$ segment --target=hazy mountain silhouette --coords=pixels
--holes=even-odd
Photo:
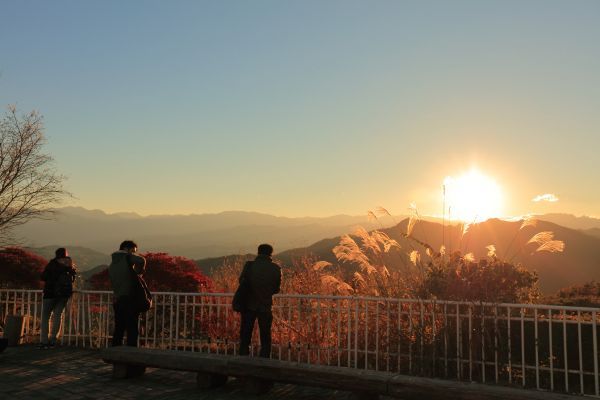
[[[542,220],[550,222],[566,227],[574,229],[583,230],[587,230],[595,228],[600,230],[600,219],[592,217],[587,216],[583,216],[577,217],[570,214],[554,213],[537,216]]]
[[[121,240],[132,237],[139,243],[141,251],[167,252],[172,254],[195,258],[213,257],[228,254],[241,254],[255,251],[256,246],[262,242],[272,242],[278,250],[307,246],[323,237],[336,236],[349,231],[358,224],[374,229],[378,225],[368,221],[366,216],[352,216],[340,215],[322,218],[287,218],[252,212],[230,211],[214,214],[190,215],[159,215],[143,217],[133,213],[108,214],[99,210],[88,210],[78,207],[58,208],[55,220],[35,220],[17,228],[15,232],[16,236],[23,239],[24,245],[36,248],[62,243],[68,247],[76,246],[89,248],[108,255],[117,248]],[[389,218],[381,220],[389,226],[393,225],[393,219]]]
[[[592,229],[587,229],[582,231],[585,232],[585,233],[594,237],[600,238],[600,228],[590,228]]]
[[[250,212],[231,211],[215,214],[189,215],[162,215],[143,217],[133,213],[108,214],[98,210],[88,210],[76,207],[68,207],[57,210],[57,219],[50,221],[32,221],[18,228],[16,234],[25,239],[25,244],[46,258],[51,258],[58,243],[69,248],[82,271],[110,262],[109,256],[124,238],[133,238],[139,242],[141,251],[159,251],[194,258],[205,273],[222,264],[224,254],[253,254],[260,242],[273,243],[278,253],[277,257],[289,267],[292,258],[310,255],[322,260],[336,262],[331,250],[339,241],[339,235],[352,231],[358,224],[369,230],[379,227],[364,216],[349,216],[341,215],[324,218],[288,218]],[[437,249],[442,245],[442,239],[449,250],[459,249],[464,253],[472,252],[478,257],[486,256],[486,245],[495,244],[499,257],[521,263],[540,274],[540,286],[547,293],[563,287],[600,278],[600,220],[589,217],[576,217],[566,214],[549,214],[542,217],[535,228],[527,227],[519,232],[520,222],[510,222],[494,219],[475,225],[462,237],[460,226],[445,226],[433,219],[418,222],[412,232],[415,237]],[[394,226],[392,217],[381,221],[391,227],[382,229],[402,245],[404,253],[390,257],[389,264],[400,268],[408,262],[407,253],[414,249],[424,252],[420,246],[402,237],[401,233],[406,232],[407,219]],[[563,253],[534,253],[535,246],[525,244],[534,233],[545,230],[554,231],[556,239],[565,241],[566,247]],[[562,223],[547,222],[546,218]]]
[[[104,270],[108,268],[108,264],[101,264],[94,267],[81,272],[81,276],[82,276],[84,281],[88,281],[92,276],[103,271]]]
[[[79,272],[83,272],[102,264],[108,264],[110,261],[110,255],[98,252],[88,248],[77,246],[51,245],[53,246],[49,246],[34,248],[26,248],[27,250],[39,255],[49,260],[54,258],[56,249],[60,247],[67,247],[69,254],[75,262]]]

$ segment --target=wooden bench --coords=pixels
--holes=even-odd
[[[341,367],[336,367],[302,364],[292,362],[258,358],[151,349],[121,346],[104,349],[101,358],[107,363],[113,364],[113,376],[118,379],[143,375],[146,367],[196,372],[198,387],[203,389],[217,387],[225,384],[229,376],[240,378],[244,381],[244,391],[248,393],[259,394],[269,390],[273,382],[278,382],[351,391],[357,399],[377,399],[380,394],[407,399],[453,399],[476,400],[486,399],[497,400],[573,400],[574,396],[507,387],[433,379]]]

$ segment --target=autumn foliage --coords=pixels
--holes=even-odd
[[[187,258],[178,256],[172,256],[166,253],[147,253],[143,255],[147,262],[144,277],[149,287],[152,292],[189,292],[193,293],[210,291],[212,288],[212,281],[200,272],[196,264],[191,260]],[[107,268],[91,277],[89,283],[92,288],[98,290],[110,290],[110,282]]]
[[[441,258],[435,259],[425,267],[425,276],[419,287],[418,297],[425,298],[434,298],[446,300],[460,300],[491,302],[531,302],[539,296],[537,288],[537,274],[527,271],[524,267],[505,262],[494,257],[477,261],[464,257],[459,252],[455,252],[445,259]]]
[[[597,308],[600,307],[600,282],[596,281],[590,281],[590,282],[561,289],[556,295],[544,298],[543,301],[548,304],[556,304],[564,306],[587,307],[593,307]]]
[[[0,287],[4,288],[27,289],[37,289],[43,287],[43,282],[40,280],[42,272],[47,263],[47,260],[35,254],[18,247],[8,247],[0,250]]]

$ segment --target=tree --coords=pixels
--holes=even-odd
[[[7,113],[0,121],[0,241],[8,242],[8,235],[12,228],[35,218],[42,218],[51,215],[52,207],[59,203],[63,197],[69,194],[63,189],[64,177],[56,172],[53,165],[53,159],[43,151],[45,140],[41,115],[34,111],[22,116],[18,115],[15,106],[10,106]]]
[[[151,291],[156,292],[164,291],[171,292],[201,292],[213,289],[211,280],[200,272],[196,264],[191,260],[187,258],[178,256],[172,256],[166,253],[147,253],[143,255],[147,260],[146,271],[144,277]],[[110,290],[110,283],[108,273],[108,268],[90,277],[90,286],[95,289],[102,290]]]
[[[439,256],[433,258],[427,265],[422,267],[425,271],[424,278],[419,287],[418,296],[424,298],[436,298],[446,300],[495,302],[531,302],[540,296],[537,287],[538,278],[535,272],[529,272],[524,267],[502,261],[494,256],[476,261],[469,255],[463,256],[456,250],[447,259]]]
[[[0,287],[4,288],[21,289],[38,289],[42,287],[41,274],[47,263],[47,260],[35,254],[17,247],[8,247],[0,250]]]
[[[591,281],[580,285],[575,285],[561,289],[553,296],[545,297],[543,300],[545,304],[556,304],[564,306],[587,307],[593,307],[597,308],[600,307],[600,282],[595,281]]]

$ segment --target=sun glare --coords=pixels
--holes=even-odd
[[[470,223],[479,222],[495,217],[501,217],[503,199],[500,187],[494,180],[477,170],[472,170],[464,174],[455,178],[450,176],[445,178],[444,183],[445,204],[446,216],[448,219],[459,220]]]

